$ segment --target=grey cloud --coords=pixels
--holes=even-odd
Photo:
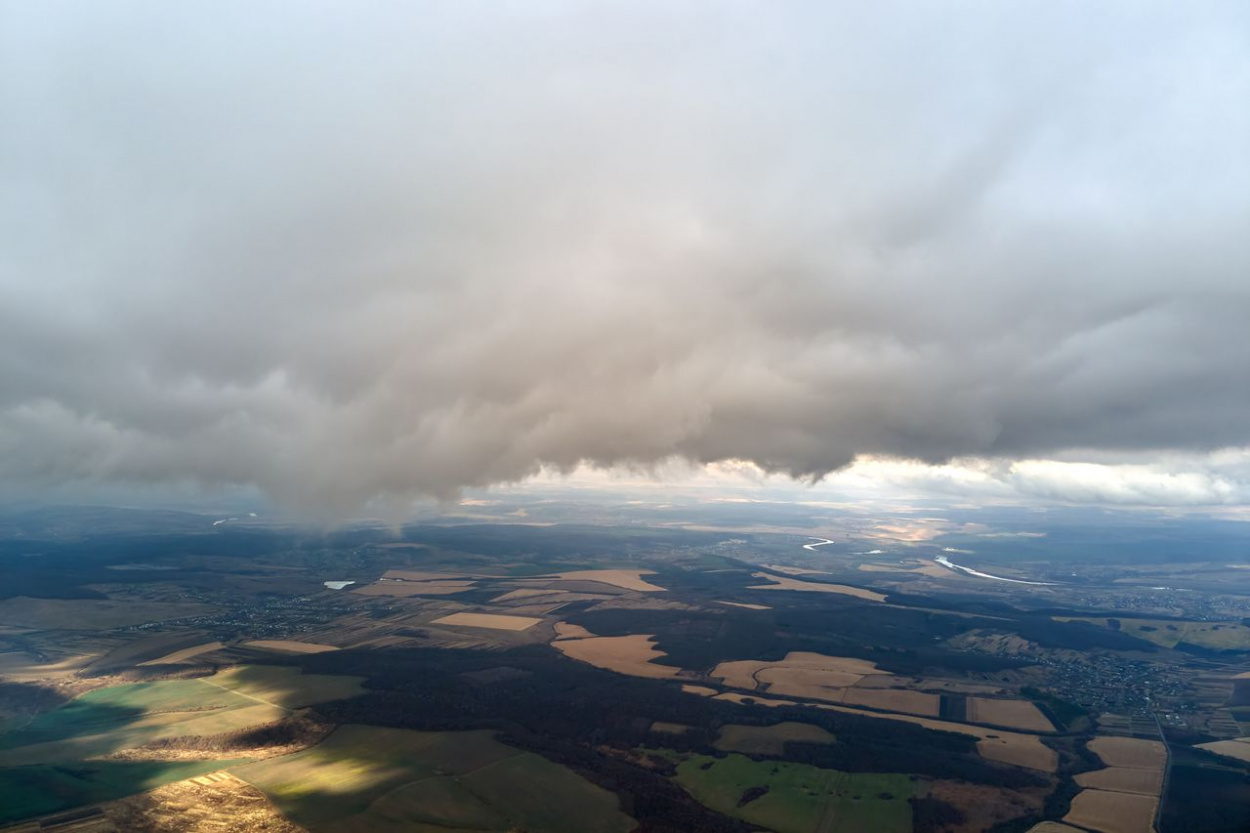
[[[544,466],[742,459],[799,477],[818,477],[864,454],[920,458],[1145,455],[1250,446],[1250,59],[1250,18],[1243,4],[871,4],[588,4],[24,3],[0,3],[0,478],[33,489],[76,481],[255,485],[291,505],[346,512],[377,496],[434,495],[526,477]]]

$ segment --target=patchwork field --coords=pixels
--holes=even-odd
[[[595,637],[576,639],[559,639],[550,644],[569,657],[602,668],[633,676],[661,679],[675,677],[681,672],[680,668],[659,664],[655,661],[667,655],[654,647],[654,636],[641,634],[616,637]]]
[[[688,725],[661,721],[654,721],[651,725],[649,731],[656,733],[679,735],[684,735],[692,728]]]
[[[316,833],[350,833],[354,831],[462,830],[497,830],[522,829],[560,833],[626,833],[635,822],[619,810],[617,797],[567,770],[540,757],[499,743],[486,731],[445,733],[412,731],[348,725],[339,728],[318,746],[297,754],[238,767],[234,774],[263,790],[287,816]]]
[[[694,755],[677,765],[675,780],[701,803],[715,810],[781,833],[810,833],[835,830],[909,833],[912,828],[911,808],[907,800],[913,793],[913,784],[906,775],[882,774],[851,774],[787,762],[771,761],[754,761],[742,755],[732,754],[722,758]]]
[[[712,697],[717,694],[717,690],[710,687],[690,684],[683,684],[681,687],[682,692],[699,696]]]
[[[393,596],[397,597],[416,596],[433,596],[452,595],[468,591],[477,584],[472,580],[436,579],[424,580],[385,577],[378,581],[351,591],[355,594],[366,596]],[[399,571],[390,571],[389,576]]]
[[[105,755],[161,737],[182,735],[181,724],[209,719],[214,726],[225,726],[221,731],[239,727],[229,715],[245,711],[246,725],[252,725],[250,709],[255,706],[271,709],[274,715],[281,714],[282,709],[197,680],[181,680],[155,683],[141,683],[100,689],[86,693],[55,710],[39,715],[19,730],[0,736],[0,766],[69,761]]]
[[[1152,825],[1158,801],[1157,797],[1092,789],[1084,789],[1073,798],[1070,811],[1062,820],[1073,825],[1103,833],[1145,833],[1154,829]]]
[[[753,577],[766,579],[774,583],[761,585],[751,585],[746,589],[757,590],[786,590],[806,592],[815,592],[845,595],[876,602],[885,602],[886,595],[865,589],[842,585],[811,582],[760,572],[752,573]]]
[[[84,761],[71,766],[59,765],[32,765],[0,770],[0,824],[89,804],[111,800],[217,770],[235,761],[207,761],[178,762]]]
[[[175,664],[183,662],[206,653],[221,649],[225,647],[223,643],[214,641],[173,652],[152,660],[139,663],[139,666],[145,666],[165,664]]]
[[[0,676],[6,681],[19,683],[46,680],[56,681],[71,678],[93,658],[89,655],[73,656],[53,661],[44,661],[32,654],[20,651],[0,652]]]
[[[824,570],[812,569],[787,565],[771,564],[762,565],[769,571],[791,575],[821,575],[828,573]]]
[[[765,755],[780,756],[785,753],[785,743],[792,741],[811,743],[834,743],[837,738],[823,728],[810,724],[791,722],[786,722],[767,726],[753,726],[730,724],[723,726],[714,745],[718,749],[750,755]]]
[[[0,624],[40,630],[97,631],[206,615],[215,612],[216,608],[204,604],[145,603],[105,600],[71,600],[16,597],[0,600]]]
[[[288,640],[253,640],[243,643],[247,647],[292,654],[308,654],[339,650],[336,646]]]
[[[1162,788],[1167,754],[1164,745],[1158,741],[1118,737],[1097,737],[1087,744],[1108,767],[1100,770],[1078,774],[1075,779],[1084,789],[1073,798],[1071,809],[1063,821],[1102,833],[1135,833],[1152,830],[1153,820]]]
[[[1219,755],[1250,763],[1250,737],[1198,744],[1196,747]]]
[[[952,732],[976,738],[978,752],[984,759],[1047,772],[1056,772],[1059,762],[1058,753],[1041,742],[1037,736],[898,713],[871,712],[846,706],[823,703],[799,704],[793,701],[730,692],[716,695],[716,699],[772,707],[801,705],[886,720],[909,722],[934,730]]]
[[[81,803],[108,800],[223,767],[232,755],[223,752],[217,760],[110,760],[161,741],[213,737],[272,724],[289,716],[293,708],[352,696],[360,692],[360,678],[322,675],[301,675],[296,668],[244,666],[203,678],[122,685],[92,690],[51,711],[39,715],[18,730],[0,735],[0,798],[28,791],[39,794],[8,806],[0,800],[0,818],[10,819],[74,807]],[[235,763],[247,752],[235,752]],[[162,757],[158,748],[150,757]]]
[[[558,622],[554,624],[555,636],[556,639],[576,639],[589,638],[594,636],[594,634],[582,626],[563,622]]]
[[[463,612],[458,612],[433,620],[430,624],[436,624],[513,631],[522,631],[541,623],[543,619],[519,616]]]
[[[498,603],[523,600],[538,597],[555,597],[567,594],[567,591],[554,589],[527,588],[513,590],[496,597],[491,600],[492,603]]]
[[[877,668],[874,663],[858,659],[792,651],[784,660],[774,662],[750,660],[719,663],[710,675],[721,680],[726,686],[766,692],[770,695],[822,700],[923,716],[938,717],[942,701],[938,695],[888,686],[897,684],[898,678]]]
[[[346,698],[362,693],[361,678],[352,676],[303,674],[296,668],[281,666],[238,666],[195,681],[233,691],[252,699],[290,709]]]
[[[263,831],[267,833],[301,833],[302,829],[283,817],[260,791],[226,772],[219,771],[164,785],[153,790],[105,804],[102,808],[103,816],[112,822],[117,830],[126,833],[224,833],[228,831]]]
[[[1162,769],[1166,763],[1166,750],[1161,742],[1151,740],[1117,737],[1096,737],[1088,743],[1088,748],[1097,754],[1108,767],[1123,767],[1153,769]]]
[[[1073,778],[1081,787],[1154,796],[1158,796],[1162,788],[1164,772],[1160,769],[1152,769],[1121,767],[1109,767],[1098,771],[1080,773]]]
[[[581,570],[554,574],[553,578],[563,581],[590,581],[613,586],[623,589],[641,592],[666,592],[666,588],[661,587],[644,580],[641,576],[655,574],[650,570]]]
[[[1014,699],[990,699],[970,696],[967,700],[967,721],[1002,726],[1026,731],[1041,732],[1054,732],[1055,727],[1034,704],[1026,700]]]
[[[1071,622],[1084,622],[1115,630],[1171,649],[1183,643],[1213,650],[1250,650],[1250,627],[1237,622],[1219,622],[1088,617],[1055,617],[1056,621]]]
[[[858,705],[870,708],[933,717],[940,716],[941,699],[938,695],[908,690],[852,687],[846,690],[841,702],[850,705]]]
[[[808,652],[791,652],[781,661],[742,660],[719,663],[711,673],[712,677],[721,679],[727,687],[755,690],[766,684],[770,693],[838,699],[842,694],[830,695],[829,690],[843,689],[859,682],[867,675],[887,673],[877,669],[875,663],[853,658],[827,656]],[[818,691],[823,693],[804,694],[799,691]]]

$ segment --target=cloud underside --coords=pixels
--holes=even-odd
[[[1246,11],[1239,3],[1191,10],[1129,6],[980,9],[975,16],[918,9],[699,7],[500,7],[487,19],[460,3],[347,9],[221,6],[10,6],[0,40],[0,104],[11,116],[0,144],[0,479],[35,490],[73,482],[253,484],[288,505],[346,513],[379,496],[455,495],[461,488],[521,480],[546,468],[740,460],[797,478],[818,478],[866,456],[940,463],[956,458],[1166,465],[1159,478],[1204,476],[1211,451],[1250,446],[1250,130]],[[1235,482],[1197,502],[1243,501]],[[1067,476],[1050,491],[1081,498]]]

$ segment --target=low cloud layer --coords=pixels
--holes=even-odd
[[[346,513],[377,497],[453,496],[460,488],[520,480],[546,467],[742,460],[799,478],[821,477],[863,455],[941,462],[956,457],[1096,463],[1166,459],[1176,477],[1212,450],[1250,446],[1250,15],[1245,4],[803,4],[15,3],[0,6],[0,481],[29,493],[70,483],[253,485],[292,507]]]

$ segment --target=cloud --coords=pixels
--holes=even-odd
[[[739,460],[799,478],[818,478],[864,455],[942,462],[953,458],[1084,463],[1165,455],[1180,466],[1215,449],[1250,446],[1250,135],[1247,12],[1244,4],[1017,4],[962,10],[901,4],[537,4],[375,3],[361,9],[340,4],[4,4],[0,29],[0,182],[0,479],[32,491],[72,483],[247,485],[310,511],[349,512],[375,497],[453,496],[462,488],[523,479],[545,468]],[[1094,470],[1020,468],[1011,488],[1047,495],[1057,488],[1103,491]],[[1232,494],[1164,476],[1140,495]]]

